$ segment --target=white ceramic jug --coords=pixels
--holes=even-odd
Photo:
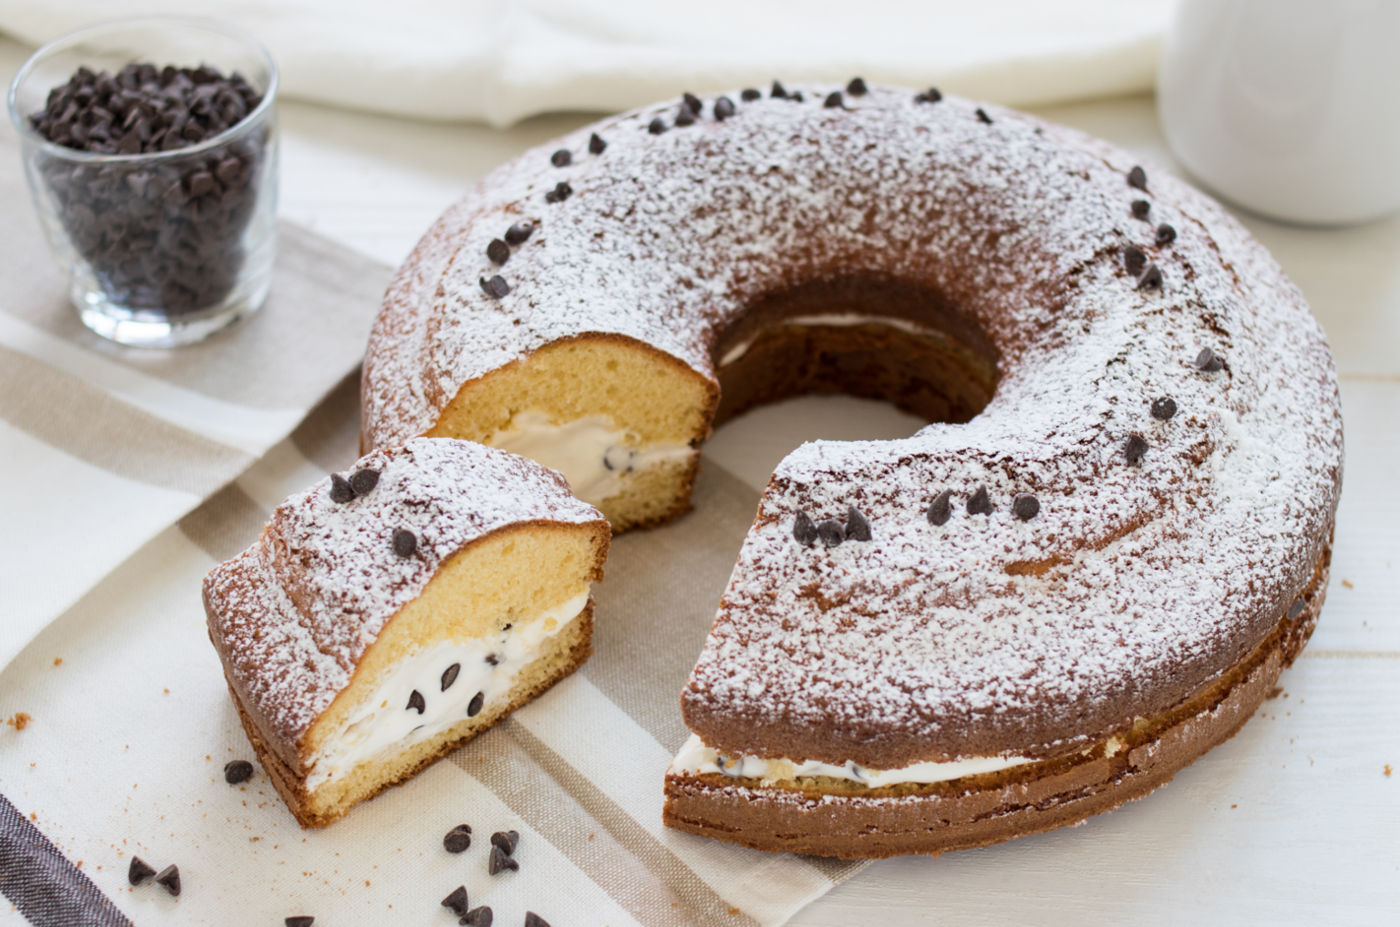
[[[1267,216],[1300,223],[1341,224],[1370,220],[1400,209],[1400,0],[1183,0],[1167,35],[1159,69],[1158,102],[1161,124],[1173,152],[1196,177],[1228,200]]]

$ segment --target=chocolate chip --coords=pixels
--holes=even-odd
[[[381,473],[374,468],[362,468],[354,473],[350,478],[349,482],[352,489],[357,496],[366,495],[376,487]]]
[[[284,923],[285,927],[312,927],[315,919],[314,916],[291,916],[284,919]]]
[[[779,81],[774,80],[771,87],[770,94],[770,98],[784,98],[788,96],[787,91]]]
[[[450,853],[457,854],[465,851],[470,847],[471,841],[472,828],[466,824],[458,824],[451,829],[443,836],[443,846]],[[466,893],[462,890],[462,903],[464,910],[466,906]],[[442,903],[447,906],[447,900]]]
[[[543,918],[531,911],[527,911],[525,916],[524,927],[551,927]]]
[[[486,255],[491,262],[497,265],[504,265],[509,259],[511,254],[509,245],[504,241],[500,239],[492,239],[489,243],[486,249]]]
[[[804,102],[804,95],[799,91],[794,91],[789,94],[788,99],[793,102],[800,103]]]
[[[978,120],[985,124],[992,125],[992,120],[982,107],[978,107],[975,111]]]
[[[446,692],[456,680],[459,674],[461,667],[460,663],[453,663],[442,673],[440,681],[440,691]]]
[[[1124,444],[1124,453],[1127,463],[1132,466],[1139,466],[1149,448],[1148,442],[1142,435],[1137,433],[1131,433]]]
[[[1146,220],[1150,213],[1151,205],[1147,200],[1137,199],[1131,202],[1131,212],[1134,217],[1141,220]]]
[[[841,544],[845,539],[845,533],[842,524],[834,520],[825,520],[817,526],[818,535],[825,547],[832,548]]]
[[[395,554],[402,558],[409,558],[415,553],[417,546],[417,537],[412,531],[405,529],[396,529],[392,537],[392,544]]]
[[[1123,252],[1123,260],[1125,271],[1134,276],[1138,276],[1147,264],[1146,254],[1139,248],[1131,244],[1124,247]]]
[[[148,879],[155,874],[156,870],[138,857],[134,855],[130,862],[128,872],[128,880],[131,885],[135,886],[140,884]]]
[[[1127,176],[1127,181],[1129,186],[1143,191],[1147,191],[1147,177],[1144,169],[1140,166],[1133,166]]]
[[[562,202],[568,198],[573,192],[571,185],[566,182],[561,181],[551,190],[546,192],[545,199],[547,203],[557,203]]]
[[[483,659],[487,664],[493,666],[499,665],[501,659],[499,655],[492,653],[494,654],[489,654]]]
[[[490,852],[488,863],[488,873],[493,876],[505,870],[518,871],[519,863],[510,855],[506,853],[498,846],[493,846]]]
[[[484,704],[484,692],[479,691],[471,700],[467,709],[467,717],[473,717],[479,713],[482,709]]]
[[[699,115],[703,108],[702,102],[698,97],[686,91],[683,95],[683,101],[684,107],[690,111],[694,115]]]
[[[1173,243],[1177,236],[1176,230],[1169,224],[1163,223],[1158,225],[1156,229],[1155,240],[1157,245],[1162,246]]]
[[[243,783],[251,778],[254,772],[254,768],[250,762],[245,760],[236,760],[226,763],[223,770],[226,783],[231,785]]]
[[[448,908],[455,916],[464,917],[470,908],[467,891],[464,885],[460,885],[441,901],[441,906]]]
[[[606,149],[607,143],[597,132],[591,134],[588,147],[589,152],[594,155],[599,155]]]
[[[216,165],[215,174],[223,184],[231,184],[235,182],[242,176],[243,164],[236,156],[223,159]],[[138,122],[133,131],[137,131],[145,124]]]
[[[460,927],[491,927],[493,920],[493,912],[489,906],[480,906],[466,913],[459,922]]]
[[[1019,493],[1013,498],[1012,512],[1020,520],[1027,521],[1033,518],[1038,514],[1040,507],[1038,499],[1035,495],[1027,493]]]
[[[417,710],[420,715],[425,714],[425,700],[421,693],[415,688],[411,693],[405,710]]]
[[[1287,612],[1288,619],[1296,619],[1305,610],[1305,603],[1301,598],[1292,603]]]
[[[716,120],[721,121],[734,115],[736,111],[735,104],[727,97],[719,97],[715,103],[713,109]]]
[[[693,125],[696,121],[696,116],[688,108],[682,107],[678,113],[674,121],[674,125],[681,128]]]
[[[846,87],[846,92],[854,96],[861,96],[867,93],[868,88],[864,80],[860,77],[855,77],[849,81]]]
[[[534,230],[534,226],[529,223],[518,223],[510,226],[505,235],[506,242],[513,245],[519,245],[528,239]]]
[[[948,522],[951,516],[951,491],[945,490],[934,499],[927,511],[927,518],[931,525],[940,526]]]
[[[497,847],[507,854],[513,854],[519,840],[519,833],[513,830],[505,831],[500,831],[493,833],[490,838],[490,842],[493,847]]]
[[[799,511],[794,520],[793,535],[796,540],[805,546],[812,546],[818,537],[818,531],[814,522],[805,511]]]
[[[218,185],[213,175],[205,171],[199,171],[190,175],[187,180],[188,190],[191,197],[198,197],[206,195],[218,189]]]
[[[762,95],[761,91],[756,88],[744,88],[741,93],[741,100],[745,102],[751,102],[760,99]]]
[[[484,293],[490,297],[495,299],[499,299],[509,294],[510,288],[504,278],[499,275],[494,275],[488,279],[484,277],[479,279],[480,286]]]
[[[355,498],[355,493],[351,483],[339,474],[331,474],[331,482],[329,494],[332,501],[339,504],[347,503]]]
[[[857,541],[870,541],[872,536],[871,528],[868,521],[859,510],[851,505],[848,509],[845,527],[845,537],[850,540]]]
[[[1162,272],[1156,263],[1151,263],[1146,266],[1138,280],[1136,286],[1137,289],[1161,289],[1163,285],[1163,277]]]
[[[667,127],[664,121],[661,117],[656,117],[649,123],[648,128],[649,133],[655,135],[660,135],[667,131]]]
[[[552,164],[556,167],[565,167],[570,165],[572,161],[572,156],[570,151],[564,147],[553,152],[550,159]]]
[[[993,509],[986,486],[980,486],[969,499],[966,505],[966,511],[972,515],[988,515],[992,513]]]
[[[155,876],[155,882],[161,885],[173,896],[178,897],[181,892],[181,881],[178,866],[173,864],[168,866]]]
[[[1162,421],[1166,421],[1172,418],[1177,410],[1177,404],[1171,397],[1160,397],[1152,402],[1150,412],[1153,418]]]
[[[1203,372],[1216,372],[1222,369],[1224,365],[1224,360],[1211,349],[1207,347],[1202,349],[1195,358],[1194,365],[1197,369]]]
[[[925,102],[934,103],[940,102],[943,98],[943,96],[937,87],[931,87],[926,91],[924,92]]]
[[[823,108],[844,108],[843,94],[839,91],[834,91],[826,96],[823,103]]]

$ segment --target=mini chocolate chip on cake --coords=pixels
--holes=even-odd
[[[67,237],[80,256],[91,264],[104,290],[115,303],[135,309],[157,309],[170,314],[187,313],[219,303],[233,288],[244,260],[242,238],[260,194],[268,133],[265,128],[234,136],[188,157],[82,163],[43,154],[35,162]],[[114,74],[80,67],[65,84],[52,89],[42,110],[29,115],[30,128],[51,144],[86,153],[121,156],[170,154],[207,143],[240,124],[263,103],[261,94],[238,72],[227,76],[213,67],[160,67],[149,62],[128,64]]]

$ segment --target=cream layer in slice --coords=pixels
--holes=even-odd
[[[804,777],[826,777],[856,782],[874,788],[905,783],[932,783],[952,780],[966,776],[998,771],[1037,761],[1026,757],[1012,756],[968,757],[946,762],[922,762],[895,769],[873,769],[848,762],[843,765],[737,755],[722,755],[702,742],[698,735],[692,734],[670,765],[669,773],[688,775],[718,773],[734,778],[761,780],[764,784]]]
[[[351,772],[360,765],[382,755],[391,755],[430,738],[509,695],[518,672],[539,657],[544,641],[558,634],[586,609],[590,590],[586,585],[579,594],[527,621],[517,621],[494,637],[439,643],[423,649],[398,662],[349,716],[343,729],[327,739],[327,746],[309,760],[306,784],[308,793]]]
[[[687,444],[655,444],[640,448],[637,436],[601,416],[591,416],[563,423],[552,422],[546,414],[535,411],[524,411],[514,415],[507,426],[489,437],[486,444],[531,458],[563,474],[576,497],[595,506],[621,492],[628,476],[661,464],[689,459],[698,452]]]
[[[886,316],[870,316],[852,313],[836,314],[792,316],[774,323],[773,329],[822,326],[837,327],[852,327],[866,325],[876,325],[888,327],[912,335],[936,334],[935,330],[906,319]],[[717,366],[722,368],[742,358],[767,331],[760,332],[729,348],[719,360]]]

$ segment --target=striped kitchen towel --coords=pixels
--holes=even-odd
[[[390,270],[302,229],[283,225],[272,293],[262,311],[251,319],[198,345],[167,351],[121,348],[86,331],[67,300],[65,279],[48,254],[26,189],[15,132],[6,122],[0,131],[0,334],[0,454],[6,478],[0,481],[0,517],[14,542],[0,565],[0,668],[10,661],[30,639],[129,555],[242,472],[286,436],[331,388],[357,366]]]
[[[778,925],[864,865],[753,851],[669,830],[661,825],[663,771],[685,738],[678,698],[755,510],[759,491],[707,461],[697,485],[694,511],[669,527],[617,537],[597,596],[595,654],[579,672],[403,786],[391,789],[324,830],[301,831],[260,769],[248,783],[230,787],[221,774],[226,761],[253,758],[205,630],[199,583],[207,569],[251,544],[277,501],[356,457],[358,396],[348,379],[282,445],[122,565],[36,639],[0,677],[0,715],[27,714],[23,730],[0,728],[0,789],[17,813],[0,808],[0,858],[34,857],[17,882],[0,877],[0,891],[38,927],[71,923],[47,911],[86,911],[91,923],[111,923],[109,905],[139,924],[279,924],[288,916],[313,915],[317,925],[453,923],[440,901],[461,884],[474,905],[492,906],[497,925],[520,925],[531,910],[555,926]],[[127,886],[126,872],[133,854],[156,868],[178,864],[184,890],[177,900],[155,885]],[[518,830],[520,871],[491,876],[486,868],[492,831]],[[457,856],[444,851],[442,835],[461,822],[473,827],[472,847]]]

